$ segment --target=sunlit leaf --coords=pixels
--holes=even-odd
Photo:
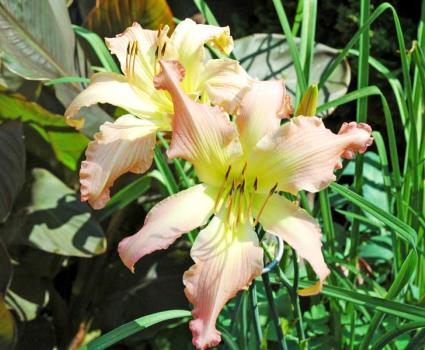
[[[255,34],[236,40],[235,45],[234,54],[251,76],[262,80],[277,79],[284,79],[288,90],[295,103],[295,96],[297,84],[297,78],[295,69],[289,47],[285,36],[278,34],[264,34]],[[343,95],[347,92],[351,76],[350,68],[346,60],[339,65],[330,78],[320,90],[317,105],[320,105],[328,101],[333,100]],[[318,83],[323,73],[332,60],[338,55],[338,51],[332,48],[316,42],[314,49],[314,55],[310,75],[310,83]],[[295,38],[296,45],[299,45],[299,38]]]
[[[143,27],[156,30],[162,25],[168,25],[171,29],[174,28],[173,16],[166,0],[100,0],[87,16],[86,21],[86,26],[91,30],[103,37],[111,37],[122,32],[134,22],[139,22]]]
[[[103,253],[106,248],[106,241],[102,229],[96,221],[92,218],[90,210],[87,204],[80,201],[76,193],[48,171],[43,169],[35,168],[32,173],[34,179],[31,189],[31,203],[22,213],[22,210],[14,214],[10,221],[15,226],[12,231],[17,232],[19,238],[14,238],[14,244],[24,243],[50,253],[68,256],[88,257]]]
[[[123,339],[140,331],[160,322],[172,319],[187,317],[191,315],[190,311],[184,310],[168,310],[145,316],[139,318],[125,324],[98,338],[94,340],[87,345],[81,348],[80,350],[98,350],[105,349]]]
[[[72,29],[65,1],[4,0],[0,0],[0,25],[2,32],[0,39],[0,56],[7,68],[26,79],[37,80],[46,80],[72,76],[85,76],[89,74],[87,62],[82,51],[76,42],[75,35]],[[85,117],[88,122],[84,129],[85,134],[91,135],[97,131],[99,124],[112,119],[99,108],[95,106],[85,111]],[[66,107],[82,88],[79,83],[68,84],[56,86],[56,94],[60,100]]]
[[[25,150],[22,133],[22,124],[18,121],[10,121],[0,126],[0,221],[4,219],[10,211],[12,209],[14,201],[24,182],[25,176]]]
[[[43,158],[48,159],[52,152],[57,160],[73,171],[77,171],[78,163],[87,145],[88,140],[85,136],[71,128],[66,124],[63,116],[51,113],[36,103],[28,101],[22,96],[18,94],[8,95],[4,94],[0,94],[0,119],[20,119],[25,122],[35,130],[39,135],[43,139],[51,146],[51,150],[46,148],[50,146],[33,148],[30,144],[27,145],[28,151],[33,153]]]

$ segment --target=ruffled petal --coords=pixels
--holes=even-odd
[[[306,211],[279,195],[275,194],[266,201],[266,195],[258,195],[254,201],[254,214],[259,216],[259,221],[267,232],[278,236],[296,250],[300,257],[308,261],[319,278],[319,283],[314,286],[300,292],[301,295],[311,295],[316,294],[321,291],[321,286],[330,272],[324,260],[321,249],[322,245],[321,240],[322,235],[320,228],[315,219],[310,216]],[[266,203],[262,211],[263,204]]]
[[[186,95],[178,83],[183,79],[184,69],[177,61],[160,61],[162,72],[155,79],[156,88],[167,90],[170,94],[174,102],[173,135],[168,154],[170,158],[180,157],[193,163],[201,181],[211,184],[217,185],[221,184],[231,159],[240,155],[242,151],[235,126],[224,112],[218,107],[212,107],[208,105],[195,102]]]
[[[290,97],[286,92],[285,86],[283,80],[275,80],[273,81],[254,81],[251,90],[245,96],[240,107],[236,120],[242,144],[245,150],[250,152],[259,140],[267,133],[273,132],[278,129],[282,118],[289,118],[290,113],[292,113],[292,107],[290,101]]]
[[[253,81],[237,61],[229,59],[213,59],[206,63],[202,72],[200,91],[206,90],[208,96],[212,103],[220,106],[230,114],[234,114],[239,106],[244,96],[249,90]]]
[[[116,120],[114,123],[107,122],[100,127],[100,132],[95,135],[95,140],[90,143],[86,151],[86,160],[82,162],[80,173],[80,182],[81,200],[89,202],[93,208],[98,209],[104,207],[110,196],[110,188],[118,177],[127,172],[142,173],[146,171],[151,165],[153,156],[153,149],[155,142],[155,133],[157,129],[156,125],[144,120],[139,119],[131,115],[124,115]]]
[[[137,261],[144,256],[156,250],[165,249],[184,233],[188,232],[200,226],[204,225],[212,213],[215,201],[215,197],[217,193],[216,189],[199,184],[165,199],[153,207],[146,217],[144,225],[137,233],[122,240],[119,245],[118,251],[122,261],[131,271],[134,271],[134,266]]]
[[[354,122],[343,124],[337,135],[325,128],[321,119],[316,117],[307,117],[301,116],[292,119],[287,123],[279,128],[275,133],[265,135],[258,143],[248,162],[247,174],[253,177],[258,176],[258,189],[264,193],[277,184],[280,190],[295,194],[301,190],[316,192],[328,186],[330,182],[335,181],[334,169],[341,167],[340,157],[351,159],[356,152],[363,153],[372,143],[370,126],[362,123],[358,124]]]
[[[140,115],[148,116],[157,114],[157,107],[147,98],[136,92],[124,76],[113,73],[105,73],[101,72],[92,76],[90,85],[77,96],[68,107],[65,113],[67,121],[71,126],[82,127],[84,121],[80,119],[75,119],[75,116],[82,107],[87,107],[97,103],[108,103],[112,105],[120,107],[135,115]]]
[[[193,336],[193,343],[197,349],[204,349],[218,345],[221,340],[220,334],[215,327],[216,320],[221,310],[227,301],[236,295],[238,291],[248,288],[254,278],[261,274],[263,266],[263,251],[259,246],[257,235],[249,224],[239,226],[236,232],[231,232],[219,216],[215,216],[206,228],[200,232],[192,248],[191,255],[196,264],[184,273],[183,281],[186,287],[185,293],[190,302],[194,305],[193,314],[194,319],[189,323]]]

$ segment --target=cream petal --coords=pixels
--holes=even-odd
[[[257,144],[255,149],[248,161],[247,174],[252,177],[258,176],[258,187],[260,192],[267,192],[278,183],[278,189],[295,194],[301,190],[316,192],[328,186],[330,182],[335,181],[334,169],[341,167],[340,157],[351,159],[356,152],[363,153],[372,144],[371,129],[367,124],[351,122],[343,124],[337,135],[325,128],[321,119],[317,117],[307,117],[302,116],[293,118],[287,123],[282,126],[274,133],[265,135]]]
[[[283,80],[273,80],[271,81],[254,81],[251,90],[245,96],[239,110],[236,121],[240,135],[241,142],[245,150],[250,152],[260,139],[266,134],[274,131],[278,129],[282,118],[289,118],[289,114],[293,111],[290,102],[290,97],[286,92],[285,86]]]
[[[206,90],[208,96],[212,103],[221,106],[224,110],[230,114],[234,114],[237,110],[243,98],[250,88],[252,84],[252,80],[246,72],[237,61],[229,59],[214,59],[208,61],[205,65],[201,77],[201,83],[200,91]]]
[[[160,61],[162,72],[155,79],[156,88],[167,90],[172,97],[174,106],[173,129],[173,135],[168,154],[170,158],[180,157],[193,163],[199,177],[203,182],[215,185],[220,185],[227,170],[230,160],[240,155],[242,151],[235,126],[224,112],[218,107],[212,107],[208,105],[195,102],[184,93],[179,84],[183,77],[184,69],[177,61]]]
[[[138,85],[142,86],[146,89],[154,90],[152,81],[155,74],[156,58],[156,53],[158,45],[168,40],[167,37],[168,27],[163,28],[160,33],[156,31],[144,29],[138,23],[134,23],[122,33],[113,38],[105,38],[106,43],[112,54],[116,55],[121,65],[121,69],[128,79],[134,80]],[[132,52],[134,56],[128,55]]]
[[[137,261],[144,256],[156,250],[165,249],[184,233],[188,232],[205,224],[212,213],[215,201],[217,190],[202,184],[199,184],[165,199],[152,208],[146,217],[144,225],[137,233],[122,240],[119,245],[118,251],[122,261],[131,271],[134,271],[134,266]]]
[[[186,64],[194,63],[197,62],[202,63],[204,58],[204,45],[208,44],[218,49],[227,55],[233,50],[233,40],[231,36],[229,27],[222,27],[210,25],[198,24],[190,19],[185,19],[178,24],[170,38],[170,44],[174,50],[179,53],[178,59],[185,67],[187,69]]]
[[[166,46],[164,58],[169,60],[174,59],[179,61],[183,65],[186,70],[186,77],[182,85],[185,91],[196,94],[202,93],[199,89],[201,81],[201,76],[203,68],[205,55],[204,52],[204,45],[208,44],[218,49],[227,55],[233,50],[233,40],[230,34],[229,27],[221,27],[210,25],[197,24],[192,19],[186,19],[177,25]]]
[[[184,273],[183,281],[186,287],[185,293],[190,302],[194,305],[193,314],[194,319],[189,323],[193,336],[193,343],[197,349],[204,349],[218,345],[221,340],[220,334],[215,327],[215,323],[220,312],[227,301],[236,295],[238,291],[248,288],[254,278],[261,274],[263,266],[263,251],[259,246],[257,235],[249,224],[239,226],[236,232],[232,232],[219,216],[215,216],[206,228],[200,232],[191,251],[191,255],[196,264]]]
[[[75,119],[75,116],[82,107],[87,107],[97,103],[108,103],[112,105],[120,107],[135,115],[143,116],[156,115],[158,112],[157,107],[147,98],[143,95],[136,92],[124,76],[113,73],[102,73],[93,74],[90,85],[75,98],[64,113],[69,125],[82,127],[83,121]]]
[[[142,173],[146,171],[151,165],[153,156],[153,149],[155,142],[155,133],[157,129],[156,125],[144,120],[139,119],[131,115],[126,115],[119,118],[113,123],[107,122],[100,127],[100,132],[95,135],[95,140],[90,143],[86,151],[86,160],[82,162],[80,173],[80,182],[81,200],[89,202],[93,208],[98,209],[102,208],[109,199],[110,188],[118,177],[127,172]]]
[[[254,201],[254,214],[259,216],[259,221],[267,232],[278,236],[296,250],[300,257],[308,261],[319,278],[319,284],[300,292],[301,295],[310,295],[319,293],[322,284],[330,272],[324,260],[321,249],[322,245],[321,240],[322,235],[320,228],[315,219],[310,216],[306,211],[279,195],[275,194],[266,201],[266,195],[258,195]],[[261,212],[261,208],[265,202],[266,204]]]

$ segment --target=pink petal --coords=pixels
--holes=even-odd
[[[118,250],[120,256],[123,262],[130,270],[134,271],[134,264],[142,257],[156,250],[165,249],[184,233],[188,232],[200,226],[204,225],[212,213],[215,202],[216,190],[201,184],[199,184],[165,199],[153,207],[146,217],[144,225],[137,233],[122,240],[119,245]]]
[[[200,90],[206,90],[209,98],[213,104],[221,106],[224,110],[230,114],[234,114],[237,110],[244,96],[250,89],[253,81],[237,61],[229,59],[211,59],[205,65],[200,80],[202,82]]]
[[[196,263],[184,275],[183,280],[186,287],[185,292],[188,299],[194,305],[193,314],[194,319],[189,323],[193,336],[193,344],[198,349],[204,349],[218,345],[221,340],[220,334],[215,327],[215,323],[220,312],[227,301],[236,295],[238,291],[248,288],[254,278],[261,274],[263,266],[263,251],[259,246],[257,235],[249,224],[239,226],[235,232],[230,231],[219,216],[215,216],[206,228],[200,232],[191,251],[191,255]]]
[[[310,216],[307,212],[294,203],[292,203],[283,197],[275,194],[271,196],[259,217],[260,222],[266,231],[280,237],[293,248],[296,250],[300,257],[308,261],[319,278],[320,286],[329,274],[330,272],[324,260],[321,249],[322,245],[321,240],[322,235],[320,228],[315,219]],[[259,195],[254,202],[254,210],[257,214],[266,198],[266,195]],[[320,292],[320,288],[315,288],[310,294]]]
[[[81,197],[81,201],[88,201],[94,209],[99,209],[104,207],[110,196],[110,188],[118,177],[127,172],[142,173],[146,171],[151,165],[155,140],[155,136],[156,126],[151,123],[139,119],[130,115],[126,115],[119,118],[113,123],[107,122],[101,126],[100,132],[95,135],[95,140],[90,143],[86,151],[86,160],[82,162],[80,171]]]
[[[166,89],[170,94],[174,103],[173,134],[168,156],[171,158],[180,157],[193,163],[201,181],[212,184],[220,184],[232,158],[241,155],[241,148],[235,126],[220,108],[198,103],[189,98],[182,90],[179,83],[183,78],[184,68],[176,61],[160,61],[162,72],[155,79],[155,86],[159,89]]]
[[[236,121],[243,145],[245,150],[251,150],[261,138],[267,133],[272,132],[278,129],[280,125],[281,118],[289,118],[289,114],[293,111],[290,102],[290,97],[286,92],[285,86],[283,80],[275,80],[273,81],[254,81],[251,90],[245,96],[240,107]]]
[[[277,183],[280,190],[295,194],[301,190],[316,192],[328,186],[330,182],[335,181],[334,169],[341,167],[340,157],[351,159],[356,151],[362,153],[372,144],[371,129],[367,124],[344,123],[339,133],[335,134],[325,127],[321,119],[316,117],[305,117],[301,116],[292,119],[272,134],[268,134],[259,141],[255,150],[248,161],[247,173],[253,176],[258,175],[258,186],[260,191],[266,192]]]

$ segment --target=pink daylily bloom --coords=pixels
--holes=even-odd
[[[254,227],[258,221],[267,232],[280,237],[297,251],[300,256],[308,262],[319,277],[319,283],[301,292],[302,296],[318,293],[329,272],[321,251],[321,231],[315,220],[307,212],[277,193],[279,190],[295,193],[301,190],[316,192],[324,188],[335,179],[333,171],[340,166],[340,157],[351,158],[356,151],[363,153],[372,142],[370,127],[365,124],[345,123],[337,135],[325,128],[320,118],[298,116],[281,125],[281,118],[289,118],[291,107],[282,81],[256,81],[244,98],[234,124],[221,108],[195,102],[185,94],[181,86],[184,71],[177,61],[161,61],[162,71],[155,79],[156,88],[168,91],[174,103],[173,136],[168,154],[169,158],[180,157],[192,162],[199,178],[202,183],[163,200],[150,211],[141,230],[134,235],[126,238],[119,245],[119,254],[125,265],[132,270],[139,259],[152,251],[166,248],[184,233],[207,224],[200,232],[191,250],[191,256],[196,263],[183,275],[186,296],[194,306],[193,313],[194,320],[190,322],[194,345],[200,350],[215,346],[221,341],[220,334],[215,327],[216,320],[225,303],[239,291],[248,288],[254,278],[261,274],[263,266],[263,254]]]
[[[144,29],[137,23],[115,38],[107,38],[106,42],[111,52],[116,55],[120,63],[123,75],[109,72],[102,72],[93,75],[90,85],[74,99],[65,113],[68,124],[81,128],[84,120],[76,119],[78,111],[82,108],[98,103],[108,103],[125,109],[129,114],[117,119],[114,123],[106,122],[101,128],[94,141],[89,144],[86,154],[86,159],[82,164],[80,173],[81,183],[81,199],[88,202],[96,209],[102,208],[109,199],[109,189],[117,178],[126,172],[143,173],[149,168],[152,162],[156,131],[171,131],[171,120],[174,113],[172,100],[167,92],[155,89],[153,79],[160,69],[158,59],[179,59],[187,72],[181,88],[193,99],[207,101],[220,106],[230,113],[235,112],[245,94],[251,86],[251,80],[237,61],[229,59],[217,59],[205,60],[204,44],[208,44],[219,49],[225,54],[229,54],[233,48],[233,41],[228,27],[221,27],[197,24],[188,18],[178,24],[171,36],[167,36],[168,26],[156,31]]]

